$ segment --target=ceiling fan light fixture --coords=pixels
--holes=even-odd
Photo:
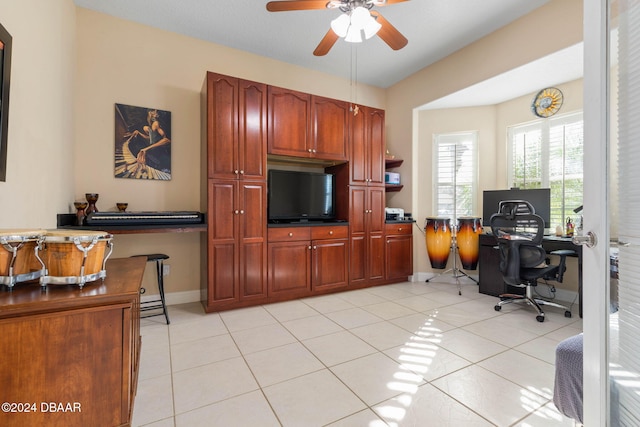
[[[351,13],[351,25],[356,27],[356,29],[361,30],[365,27],[369,19],[372,19],[370,13],[366,8],[359,6],[354,9]]]
[[[375,20],[371,15],[370,18],[364,27],[363,31],[364,29],[365,38],[368,39],[372,37],[377,34],[377,32],[381,29],[382,25]]]
[[[331,27],[334,32],[340,37],[344,38],[347,34],[350,24],[350,17],[346,14],[341,14],[338,18],[334,19],[331,23]]]
[[[357,28],[353,25],[352,24],[349,28],[345,37],[345,41],[353,43],[358,43],[362,42],[361,30]]]

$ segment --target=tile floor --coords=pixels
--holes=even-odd
[[[462,296],[450,277],[443,276],[430,283],[409,282],[205,315],[200,303],[170,306],[171,325],[166,326],[162,317],[143,319],[141,364],[133,420],[133,426],[175,427],[216,426],[361,426],[365,427],[400,426],[574,426],[573,422],[559,414],[552,403],[555,347],[560,340],[581,332],[582,322],[573,306],[574,318],[565,318],[561,309],[547,308],[547,321],[539,324],[532,309],[512,303],[497,313],[493,307],[498,299],[478,293],[476,284],[462,277]]]

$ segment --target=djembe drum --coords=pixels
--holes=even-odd
[[[450,218],[434,217],[426,218],[425,229],[425,236],[427,251],[431,264],[432,268],[438,269],[442,269],[446,268],[451,248],[452,234]]]

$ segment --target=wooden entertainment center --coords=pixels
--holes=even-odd
[[[412,252],[412,223],[399,221],[388,224],[385,220],[385,111],[360,105],[357,114],[351,110],[351,103],[208,72],[202,89],[202,211],[207,213],[207,233],[202,238],[202,292],[205,311],[210,312],[404,281],[413,273]],[[319,166],[336,177],[336,223],[267,224],[267,161]]]

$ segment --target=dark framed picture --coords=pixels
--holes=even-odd
[[[114,173],[115,177],[120,178],[156,180],[171,180],[171,112],[163,110],[119,104],[115,104],[115,146]]]
[[[9,95],[10,81],[11,61],[12,37],[4,27],[0,23],[0,181],[6,181],[7,153],[8,120],[9,106]]]

